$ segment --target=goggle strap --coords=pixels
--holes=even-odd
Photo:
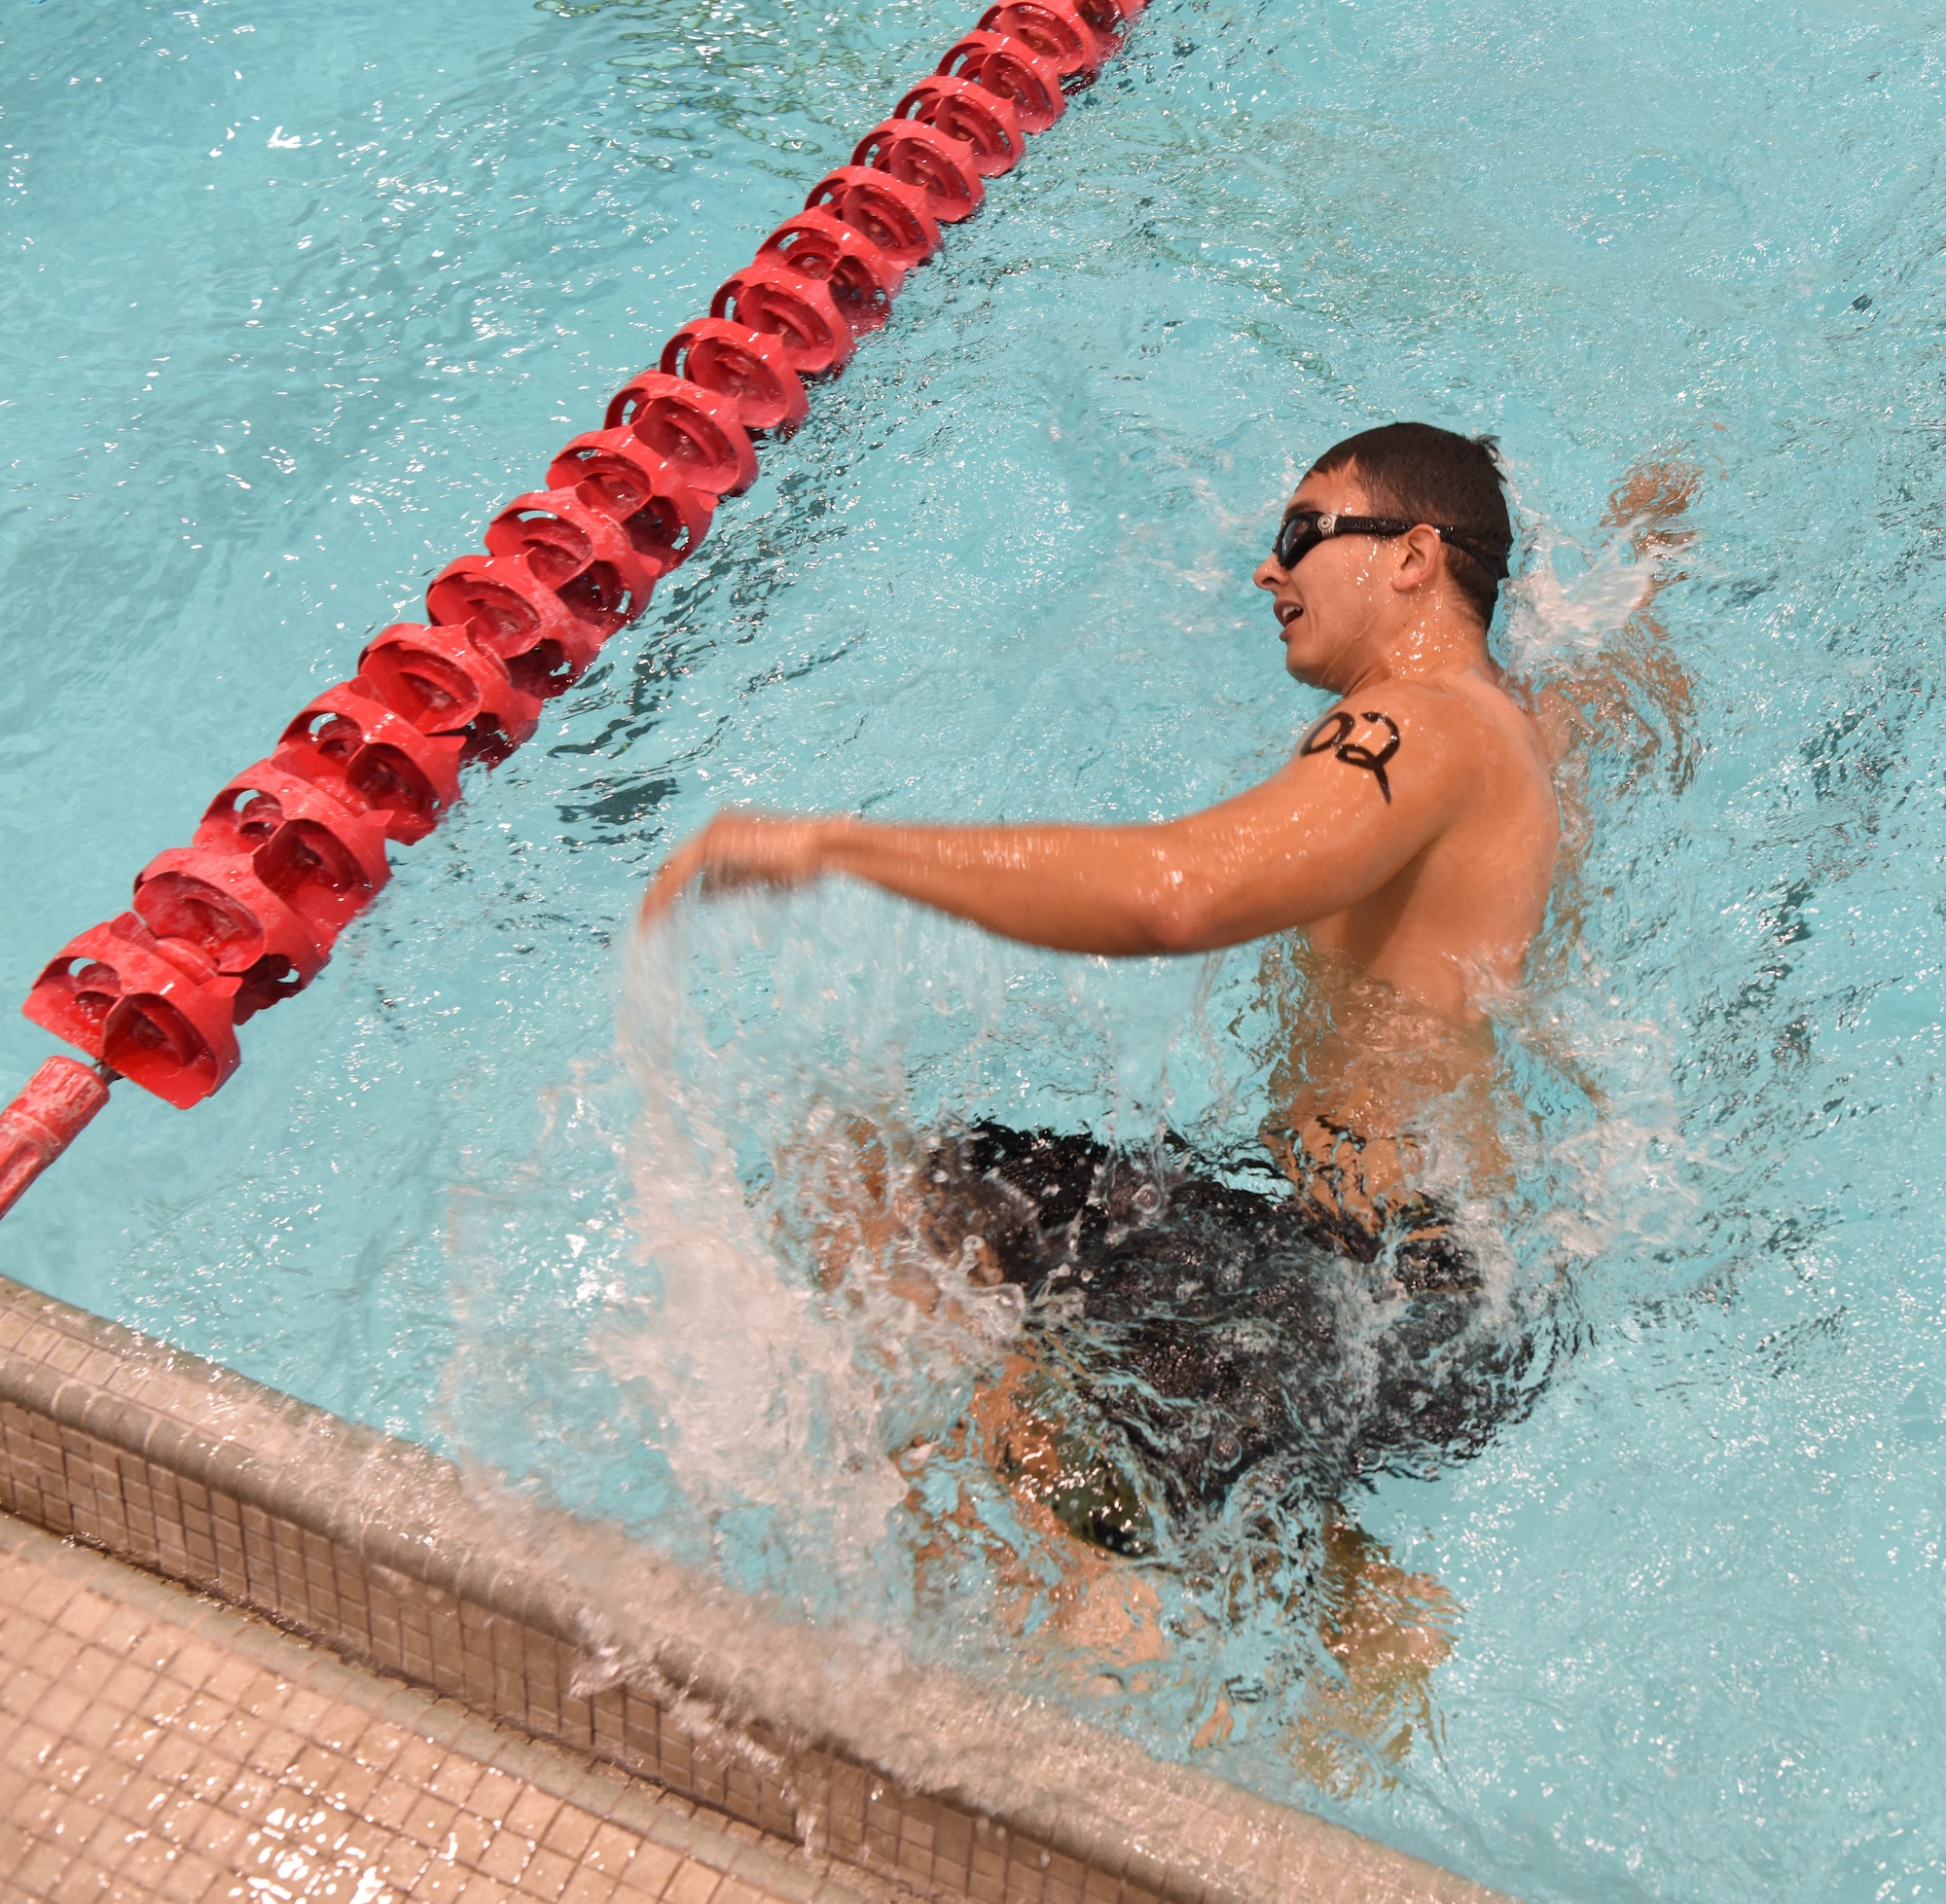
[[[1408,533],[1418,523],[1395,519],[1341,515],[1330,512],[1293,511],[1283,519],[1286,525],[1295,516],[1313,516],[1319,541],[1346,534],[1363,534],[1390,538]],[[1507,553],[1496,550],[1470,532],[1440,524],[1428,524],[1448,543],[1481,563],[1497,580],[1504,580],[1508,573]],[[1281,527],[1276,545],[1280,548],[1283,540]]]

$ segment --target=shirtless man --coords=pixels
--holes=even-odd
[[[692,883],[791,886],[833,873],[860,879],[1008,937],[1056,950],[1109,955],[1201,952],[1298,933],[1266,955],[1266,972],[1296,957],[1305,983],[1279,988],[1287,1035],[1262,1135],[1296,1197],[1240,1188],[1235,1161],[1195,1158],[1178,1142],[1145,1164],[1088,1135],[980,1125],[964,1137],[912,1145],[899,1191],[886,1133],[861,1126],[859,1180],[830,1201],[867,1260],[883,1260],[887,1236],[919,1234],[926,1261],[964,1263],[969,1280],[1022,1284],[1044,1316],[1080,1314],[1106,1347],[1106,1381],[1091,1378],[1087,1343],[1043,1361],[1030,1330],[956,1433],[1011,1490],[1020,1513],[1061,1551],[1060,1631],[1127,1661],[1163,1651],[1152,1589],[1106,1559],[1155,1551],[1157,1511],[1189,1528],[1246,1484],[1260,1502],[1305,1496],[1324,1509],[1319,1635],[1350,1676],[1317,1684],[1291,1746],[1308,1777],[1348,1791],[1365,1775],[1341,1739],[1385,1736],[1395,1757],[1424,1718],[1427,1674],[1449,1647],[1452,1606],[1436,1583],[1402,1573],[1343,1514],[1359,1474],[1412,1453],[1477,1446],[1520,1387],[1523,1347],[1493,1326],[1474,1339],[1483,1276],[1451,1228],[1455,1189],[1484,1189],[1501,1173],[1488,1081],[1494,1044],[1483,1005],[1517,984],[1547,907],[1561,834],[1550,761],[1532,718],[1509,696],[1486,641],[1513,536],[1492,445],[1403,422],[1355,436],[1323,455],[1297,487],[1255,581],[1272,598],[1289,674],[1337,698],[1273,778],[1210,808],[1153,826],[944,826],[722,813],[670,856],[644,896],[642,919],[654,920]],[[975,1515],[934,1527],[926,1552],[982,1537]],[[1197,1747],[1220,1742],[1233,1723],[1223,1695],[1194,1736]]]
[[[644,896],[642,919],[653,920],[692,882],[791,886],[833,873],[863,880],[1002,935],[1050,949],[1108,955],[1202,952],[1300,929],[1308,936],[1313,1023],[1299,1026],[1266,1140],[1311,1203],[1371,1232],[1410,1185],[1423,1147],[1416,1127],[1426,1104],[1479,1087],[1492,1046],[1481,1003],[1517,982],[1547,905],[1560,833],[1549,762],[1532,719],[1509,697],[1485,637],[1513,537],[1492,446],[1421,424],[1397,423],[1355,436],[1326,452],[1300,483],[1255,583],[1271,595],[1290,675],[1338,697],[1280,771],[1259,786],[1205,810],[1155,825],[942,826],[722,812],[668,858]],[[1493,1162],[1480,1116],[1459,1115],[1461,1174]]]

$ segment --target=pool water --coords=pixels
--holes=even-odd
[[[1124,57],[993,192],[642,620],[397,876],[308,993],[249,1024],[238,1077],[187,1116],[128,1091],[0,1231],[0,1268],[352,1416],[440,1443],[493,1488],[595,1512],[824,1619],[980,1672],[1528,1898],[1917,1898],[1946,1893],[1941,1201],[1931,1125],[1941,1070],[1941,200],[1937,14],[1547,0],[1526,8],[1154,1]],[[1576,783],[1587,829],[1527,990],[1498,1009],[1519,1194],[1496,1216],[1496,1287],[1535,1354],[1532,1390],[1477,1455],[1377,1476],[1351,1507],[1420,1651],[1369,1699],[1335,1679],[1313,1600],[1335,1578],[1316,1515],[1293,1515],[1283,1576],[1237,1535],[1071,1586],[951,1427],[1017,1338],[1005,1302],[925,1312],[866,1278],[827,1288],[804,1197],[847,1156],[846,1121],[1005,1115],[1143,1142],[1164,1123],[1214,1141],[1248,1133],[1275,1056],[1275,999],[1255,953],[1114,966],[1027,953],[851,889],[715,905],[634,946],[629,909],[669,843],[726,799],[909,816],[1135,818],[1182,811],[1269,772],[1319,704],[1288,682],[1250,575],[1294,476],[1338,436],[1399,414],[1501,436],[1526,555],[1495,638],[1513,668],[1594,708]],[[1,392],[0,973],[16,997],[67,935],[122,907],[134,870],[189,834],[205,801],[576,433],[963,24],[955,6],[344,4],[329,18],[226,2],[201,9],[14,7],[0,23],[6,386]],[[1609,502],[1641,469],[1695,490],[1664,553]],[[23,1078],[50,1041],[0,1021],[0,1078]]]

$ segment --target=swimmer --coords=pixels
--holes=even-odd
[[[1490,1094],[1492,1001],[1516,988],[1548,904],[1562,832],[1547,744],[1488,652],[1487,632],[1513,543],[1492,441],[1398,422],[1346,440],[1317,459],[1290,498],[1255,584],[1270,596],[1288,674],[1335,697],[1275,775],[1235,799],[1162,824],[960,826],[723,812],[669,856],[641,902],[650,924],[700,878],[704,891],[851,877],[1016,940],[1058,951],[1119,956],[1207,952],[1261,939],[1284,1028],[1258,1165],[1265,1189],[1168,1139],[1144,1161],[1081,1134],[981,1125],[936,1140],[861,1128],[851,1193],[829,1196],[832,1230],[889,1263],[893,1238],[921,1238],[925,1259],[962,1265],[968,1281],[1021,1285],[1037,1314],[1082,1316],[1114,1343],[1126,1380],[1049,1382],[1030,1345],[961,1425],[1043,1533],[1071,1535],[1069,1638],[1120,1629],[1122,1652],[1145,1656],[1153,1634],[1139,1580],[1117,1580],[1106,1557],[1152,1553],[1151,1503],[1174,1518],[1216,1509],[1242,1475],[1276,1471],[1327,1513],[1319,1635],[1347,1676],[1292,1749],[1303,1767],[1335,1764],[1318,1739],[1389,1721],[1451,1642],[1437,1584],[1396,1573],[1337,1507],[1364,1473],[1417,1452],[1474,1448],[1518,1400],[1526,1345],[1473,1342],[1481,1273],[1451,1230],[1454,1190],[1475,1191],[1503,1176]],[[1361,1307],[1339,1299],[1354,1283],[1386,1318],[1376,1373],[1346,1382]],[[1150,1484],[1134,1491],[1108,1449],[1117,1438]],[[1231,1723],[1220,1700],[1193,1743],[1217,1743]]]
[[[1395,423],[1347,439],[1318,458],[1293,493],[1255,584],[1270,595],[1289,675],[1336,697],[1275,776],[1230,801],[1158,825],[945,826],[724,811],[671,854],[643,897],[641,919],[652,922],[699,877],[705,890],[756,883],[787,888],[832,875],[857,879],[1019,941],[1056,950],[1115,956],[1206,952],[1300,932],[1308,983],[1265,1136],[1279,1166],[1323,1218],[1374,1237],[1389,1216],[1436,1228],[1436,1209],[1412,1198],[1427,1105],[1478,1097],[1492,1054],[1484,1002],[1517,985],[1548,902],[1561,830],[1548,753],[1532,715],[1515,701],[1487,648],[1487,629],[1513,542],[1494,447],[1421,423]],[[1485,1116],[1463,1114],[1475,1165],[1491,1171],[1496,1160]]]

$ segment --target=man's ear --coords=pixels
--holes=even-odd
[[[1407,593],[1431,581],[1438,573],[1444,557],[1444,546],[1437,530],[1423,522],[1413,527],[1396,544],[1399,556],[1390,583],[1395,592]]]

